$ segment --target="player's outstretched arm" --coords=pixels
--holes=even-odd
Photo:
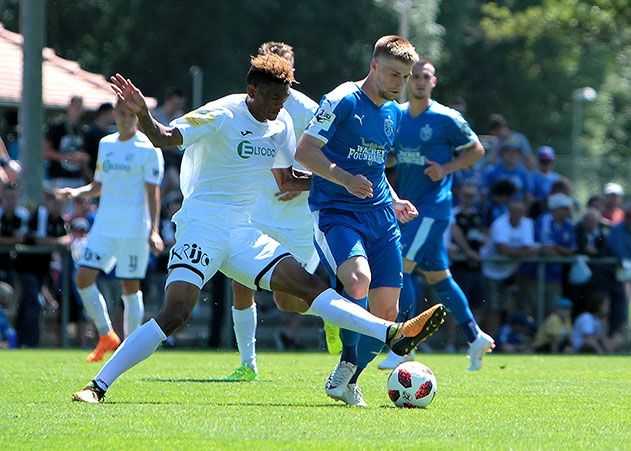
[[[118,73],[110,78],[112,88],[121,102],[138,117],[140,128],[150,140],[155,147],[159,148],[176,147],[183,144],[183,137],[177,128],[163,125],[153,118],[148,109],[145,97],[139,89],[127,78]]]
[[[328,159],[320,149],[325,144],[320,140],[306,134],[303,134],[296,149],[295,159],[308,169],[314,173],[332,182],[343,186],[352,194],[360,198],[367,198],[373,196],[372,184],[364,175],[353,175],[339,167]]]
[[[65,200],[69,200],[80,197],[85,198],[90,198],[97,197],[101,194],[102,184],[99,182],[91,182],[93,183],[76,188],[60,188],[55,190],[55,197],[61,201]]]

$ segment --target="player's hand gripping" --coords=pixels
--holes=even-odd
[[[432,181],[437,182],[443,179],[448,174],[443,165],[433,161],[426,159],[427,168],[425,168],[424,172]]]
[[[350,176],[348,180],[344,185],[348,192],[360,198],[368,198],[373,196],[372,183],[364,176],[360,174]]]
[[[418,216],[418,211],[414,205],[410,202],[406,200],[401,200],[393,202],[393,206],[397,220],[401,223],[405,223],[410,221]]]
[[[129,110],[136,114],[148,110],[147,104],[145,98],[139,89],[128,79],[118,73],[114,76],[110,77],[112,88],[118,97],[125,105]]]

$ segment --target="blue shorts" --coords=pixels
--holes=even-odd
[[[449,268],[449,261],[444,236],[446,230],[450,223],[448,220],[437,219],[420,216],[409,222],[401,225],[401,241],[403,252],[403,257],[408,260],[414,261],[422,271],[441,271]]]
[[[336,288],[337,282],[337,268],[348,259],[357,256],[364,256],[368,260],[371,272],[370,289],[382,287],[393,287],[400,288],[402,284],[402,264],[400,240],[400,233],[392,205],[377,207],[368,211],[348,211],[333,209],[322,209],[313,213],[314,219],[314,243],[317,251],[331,279],[331,285]]]

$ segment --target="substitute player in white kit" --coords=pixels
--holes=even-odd
[[[105,300],[95,284],[99,271],[109,272],[116,266],[115,276],[121,280],[122,294],[124,305],[124,331],[125,337],[141,325],[144,315],[144,305],[139,281],[145,277],[150,249],[156,252],[163,251],[163,243],[158,232],[160,204],[160,186],[164,169],[162,153],[152,145],[148,138],[138,130],[138,118],[119,101],[114,110],[118,132],[105,137],[100,141],[94,182],[79,188],[65,188],[57,190],[58,197],[64,199],[100,197],[99,209],[93,226],[89,233],[87,246],[79,263],[76,280],[78,290],[87,313],[94,322],[99,334],[98,346],[85,358],[89,362],[101,361],[106,352],[115,350],[121,341],[112,328]]]
[[[260,183],[272,167],[283,168],[275,173],[280,190],[297,191],[306,189],[310,182],[295,176],[291,167],[291,156],[287,150],[295,147],[293,131],[285,120],[278,119],[293,80],[293,69],[287,61],[273,53],[253,57],[247,79],[247,94],[231,95],[210,103],[172,122],[168,128],[160,124],[149,114],[144,97],[131,81],[118,74],[112,78],[113,88],[119,97],[138,116],[142,129],[156,147],[178,146],[186,149],[182,163],[181,184],[184,200],[181,210],[174,217],[177,226],[175,246],[171,249],[164,304],[158,315],[129,335],[110,359],[87,386],[73,394],[73,401],[102,403],[106,391],[119,376],[151,355],[167,337],[185,324],[199,297],[201,287],[218,271],[249,287],[285,292],[305,301],[309,313],[317,315],[341,326],[382,340],[400,355],[407,353],[436,330],[440,324],[431,312],[422,314],[404,323],[396,323],[378,318],[337,294],[324,280],[305,271],[295,259],[277,242],[254,227],[250,220],[250,210],[257,197]],[[368,190],[363,177],[349,175],[343,181],[349,192],[364,197]]]
[[[252,221],[258,229],[270,236],[283,245],[309,273],[314,273],[320,260],[313,244],[313,222],[307,202],[308,195],[307,191],[279,192],[275,177],[270,173],[260,185],[260,192],[251,214]],[[232,372],[225,380],[232,381],[249,381],[258,380],[258,370],[255,350],[257,318],[257,312],[253,290],[237,282],[233,282],[233,300],[232,315],[234,331],[242,364]],[[317,109],[318,104],[302,93],[290,87],[288,97],[283,106],[292,118],[294,137],[298,140]],[[293,67],[294,63],[293,47],[281,42],[266,42],[259,47],[257,54],[273,53],[286,59]],[[304,304],[304,311],[308,308],[304,302],[285,293],[276,292],[273,297],[281,309],[291,309],[290,304]],[[304,174],[309,173],[303,166],[294,161],[293,168]],[[295,149],[289,149],[293,158]]]

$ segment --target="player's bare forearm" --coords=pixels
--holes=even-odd
[[[447,173],[452,173],[471,166],[480,160],[484,156],[485,152],[484,148],[478,140],[476,143],[471,146],[466,148],[454,159],[444,164],[444,167]]]
[[[77,198],[92,198],[97,197],[101,194],[102,186],[101,182],[92,182],[88,184],[77,188],[64,188],[56,190],[56,195],[60,200]]]
[[[296,160],[308,169],[319,176],[339,185],[345,186],[352,174],[340,168],[335,164],[331,162],[321,150],[324,143],[318,139],[308,135],[303,135],[300,140],[297,147],[295,156]]]
[[[293,170],[292,166],[287,168],[273,168],[272,171],[278,187],[281,192],[302,191],[308,191],[311,186],[311,178],[310,174]]]
[[[148,110],[144,109],[137,114],[141,130],[149,139],[154,146],[158,148],[175,147],[179,146],[183,144],[183,137],[177,128],[173,127],[167,127],[155,120]]]
[[[145,188],[147,196],[148,206],[151,222],[151,232],[158,232],[159,228],[159,219],[160,211],[159,207],[161,202],[160,186],[149,183],[145,183]]]

